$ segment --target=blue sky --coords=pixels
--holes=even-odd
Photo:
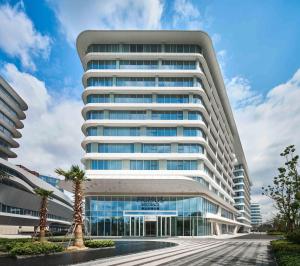
[[[271,182],[272,177],[276,174],[276,169],[281,163],[279,153],[286,145],[295,144],[300,150],[300,118],[299,114],[300,86],[300,15],[300,1],[250,0],[246,1],[230,0],[226,1],[158,0],[139,0],[81,1],[77,0],[13,1],[0,0],[0,73],[9,81],[28,103],[29,107],[21,141],[21,146],[17,151],[19,157],[16,161],[47,174],[52,174],[55,167],[67,167],[72,163],[79,163],[82,152],[80,145],[83,136],[80,130],[82,119],[80,115],[82,86],[81,82],[82,68],[75,47],[75,40],[80,31],[88,29],[198,29],[207,31],[212,37],[236,120],[253,180],[253,199],[262,203],[266,211],[272,203],[260,195],[260,187]]]

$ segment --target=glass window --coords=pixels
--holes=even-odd
[[[100,119],[104,119],[104,116],[103,111],[91,111],[87,112],[87,119],[89,120]]]
[[[97,136],[98,135],[97,131],[97,127],[91,127],[87,128],[87,135],[90,136]]]
[[[201,53],[201,49],[200,46],[192,44],[165,44],[165,52],[168,53]]]
[[[150,60],[121,60],[120,63],[120,69],[157,69],[158,67],[158,61]]]
[[[117,77],[116,80],[116,86],[141,86],[145,87],[150,86],[155,86],[155,78],[153,77]]]
[[[199,128],[189,127],[187,128],[186,126],[183,130],[183,135],[186,136],[197,136],[204,137],[205,139],[203,131]]]
[[[119,120],[117,119],[124,120],[142,120],[146,119],[146,111],[110,111],[109,114],[109,119],[114,119]]]
[[[140,136],[140,128],[134,127],[135,128],[123,127],[104,127],[103,132],[103,136]]]
[[[161,128],[151,127],[146,129],[146,135],[149,136],[177,136],[177,128]]]
[[[203,155],[204,150],[202,146],[199,144],[178,144],[178,153],[202,153]]]
[[[142,152],[145,153],[170,153],[171,151],[171,145],[169,144],[143,144],[142,147]]]
[[[87,85],[90,86],[113,86],[113,78],[111,77],[92,77],[87,79]]]
[[[181,61],[167,60],[163,60],[162,63],[162,69],[196,69],[196,62],[194,61]]]
[[[104,143],[106,144],[99,144],[98,147],[98,152],[101,153],[134,153],[134,144],[110,144]]]
[[[87,103],[106,103],[110,102],[110,98],[109,95],[97,95],[91,94],[93,95],[88,95],[87,98]]]
[[[182,120],[183,118],[183,112],[181,111],[152,111],[152,119],[155,120]]]
[[[120,160],[91,160],[91,170],[121,170],[122,168],[122,161]]]
[[[92,44],[88,46],[86,53],[97,52],[105,53],[106,52],[112,52],[117,53],[115,52],[136,53],[158,53],[162,52],[162,44]],[[191,44],[164,44],[164,52],[167,53],[201,53],[201,49],[199,45]]]
[[[193,103],[196,103],[203,104],[202,99],[203,98],[199,95],[193,95]]]
[[[159,80],[159,86],[162,87],[193,87],[193,78],[185,77],[179,77],[175,78],[167,77],[160,77]]]
[[[156,160],[131,160],[130,163],[130,170],[159,170],[159,162]]]
[[[116,69],[116,61],[110,60],[92,60],[87,63],[87,69]]]
[[[197,111],[189,111],[188,114],[188,120],[202,120],[202,116],[201,112]]]
[[[115,103],[152,103],[152,95],[150,94],[144,94],[146,95],[140,94],[133,95],[117,94],[119,95],[114,95],[114,99]]]
[[[187,95],[157,95],[157,103],[188,103],[189,101],[189,96]]]
[[[167,163],[167,170],[197,170],[198,166],[198,164],[196,160],[168,160]]]

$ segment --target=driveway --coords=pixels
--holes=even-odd
[[[270,240],[273,239],[266,236],[254,235],[246,235],[240,237],[228,239],[165,239],[159,241],[166,241],[178,244],[177,246],[156,250],[138,253],[130,255],[116,257],[92,261],[80,265],[88,266],[92,265],[119,266],[134,266],[141,265],[145,266],[166,265],[174,266],[191,265],[204,265],[208,266],[217,265],[236,265],[240,266],[253,265],[276,265],[273,260],[270,253]]]

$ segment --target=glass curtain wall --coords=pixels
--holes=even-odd
[[[145,217],[145,213],[152,212],[157,215],[157,224],[162,217],[160,214],[165,215],[169,212],[176,213],[176,216],[170,217],[171,221],[171,236],[203,236],[212,234],[211,225],[204,217],[204,213],[211,213],[216,214],[218,209],[217,205],[201,197],[169,196],[138,197],[134,196],[87,196],[85,203],[85,211],[88,231],[95,236],[128,236],[132,235],[133,227],[130,223],[130,216],[126,213],[134,213],[135,217],[141,217],[137,220],[141,223]],[[160,237],[160,233],[157,227],[157,233]]]

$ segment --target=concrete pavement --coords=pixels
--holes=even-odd
[[[145,266],[168,265],[177,266],[190,265],[194,266],[203,265],[207,266],[216,265],[241,265],[245,266],[250,265],[259,265],[263,266],[272,265],[276,265],[273,260],[269,251],[270,239],[251,238],[246,235],[238,238],[224,239],[159,239],[162,241],[172,242],[178,244],[177,246],[156,250],[144,252],[128,255],[98,260],[80,264],[82,266],[100,265],[111,266],[136,266],[141,265]]]

